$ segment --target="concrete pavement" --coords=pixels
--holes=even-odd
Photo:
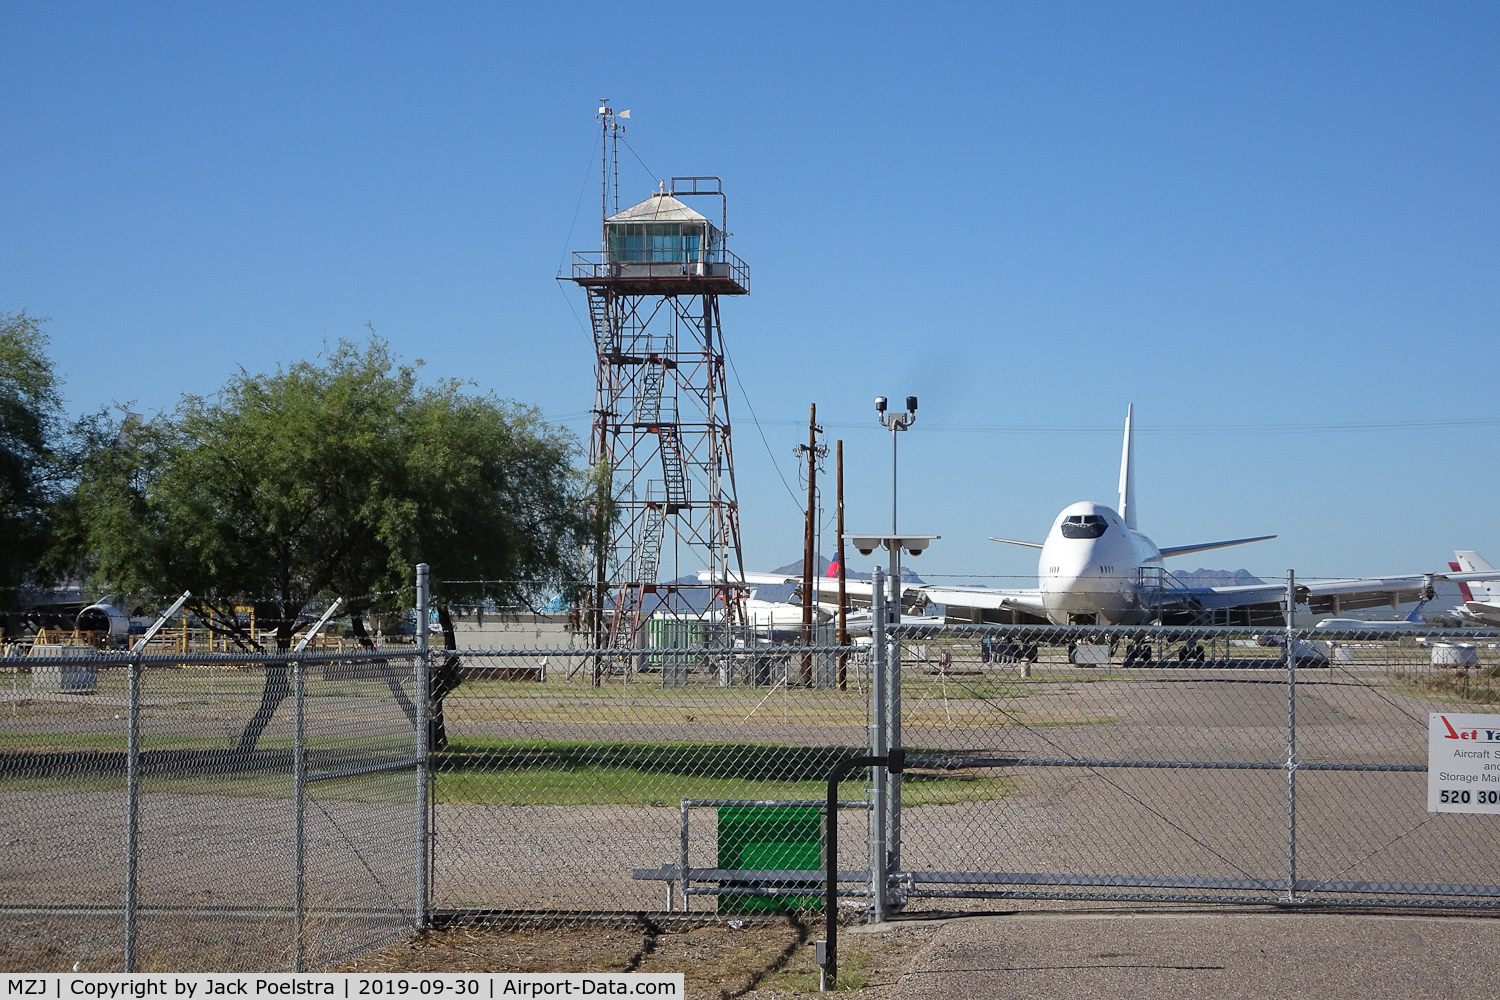
[[[1500,998],[1500,917],[1335,913],[1221,908],[1188,912],[1068,911],[956,918],[945,921],[930,944],[911,961],[889,995],[892,1000],[976,1000],[989,997],[1023,1000],[1060,1000],[1064,998],[1165,997],[1211,1000],[1222,998],[1317,998],[1321,1000],[1396,998]],[[856,929],[847,947],[858,948]]]

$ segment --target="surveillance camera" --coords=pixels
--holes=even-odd
[[[863,556],[869,556],[874,552],[873,548],[859,548],[858,551]]]
[[[918,400],[916,396],[908,396],[906,399],[906,408],[908,412],[915,413],[918,408]]]
[[[877,412],[882,413],[886,412],[887,408],[887,398],[883,396],[877,396],[875,400],[875,405]]]

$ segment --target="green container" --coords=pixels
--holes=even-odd
[[[809,872],[806,890],[769,896],[728,893],[717,895],[719,914],[820,909],[822,904],[824,849],[822,809],[816,806],[720,806],[718,812],[717,867],[729,869],[792,870]],[[754,884],[749,882],[727,882],[724,887]]]
[[[701,650],[704,644],[702,621],[694,620],[652,618],[647,621],[647,646],[653,651],[647,655],[648,661],[653,667],[661,668],[665,665],[685,665],[702,659],[701,653],[695,657],[684,654],[674,654],[658,652],[662,650]]]

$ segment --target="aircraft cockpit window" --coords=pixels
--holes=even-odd
[[[1061,526],[1063,537],[1070,539],[1092,539],[1101,537],[1109,526],[1104,516],[1091,515],[1071,515],[1065,518]]]

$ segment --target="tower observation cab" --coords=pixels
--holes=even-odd
[[[604,129],[600,249],[573,252],[571,280],[586,291],[595,355],[596,386],[589,446],[591,467],[608,493],[609,518],[599,503],[602,532],[592,546],[591,584],[579,607],[595,649],[644,650],[657,632],[693,633],[693,644],[729,646],[744,627],[745,586],[735,485],[719,296],[749,294],[749,268],[726,248],[727,200],[717,177],[674,177],[637,204],[620,209],[618,175],[611,191],[612,142],[623,128],[615,111],[603,104],[598,115]],[[599,656],[593,669],[596,685],[607,671],[635,671],[631,656]],[[717,198],[717,223],[685,202]]]
[[[604,219],[605,250],[573,253],[573,279],[586,287],[611,287],[626,294],[747,294],[749,290],[749,268],[725,247],[725,230],[679,200],[678,194],[724,197],[717,178],[673,178],[670,193],[664,185],[646,200]],[[689,186],[684,192],[677,185]]]

